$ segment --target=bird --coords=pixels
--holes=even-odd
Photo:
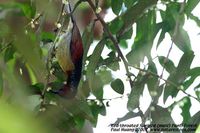
[[[55,92],[55,91],[53,92],[58,94],[61,96],[72,98],[76,95],[77,89],[81,78],[82,68],[83,52],[84,52],[83,48],[83,44],[80,32],[75,20],[73,17],[72,13],[70,19],[66,32],[61,35],[60,36],[58,41],[55,46],[55,57],[56,57],[61,68],[66,75],[68,77],[66,82],[63,87],[59,90]],[[69,4],[69,9],[71,12],[71,8]]]

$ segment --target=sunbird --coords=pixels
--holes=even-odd
[[[69,97],[74,97],[76,94],[79,83],[81,78],[82,68],[82,62],[84,49],[83,51],[83,45],[81,35],[78,27],[74,18],[72,14],[71,14],[67,30],[60,36],[58,41],[55,46],[55,57],[56,57],[61,68],[68,78],[66,84],[58,91],[57,92],[59,95]],[[71,13],[71,8],[69,4],[68,7],[69,12]]]

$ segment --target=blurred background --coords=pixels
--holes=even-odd
[[[111,40],[101,38],[107,38],[107,35],[100,22],[95,15],[87,2],[82,2],[77,6],[77,0],[70,0],[70,4],[77,9],[73,13],[81,33],[85,51],[83,65],[83,75],[81,80],[76,98],[67,100],[62,98],[47,91],[44,96],[42,94],[44,90],[56,90],[62,87],[66,78],[58,64],[52,63],[50,68],[47,66],[49,53],[50,49],[54,44],[61,27],[67,28],[67,22],[62,25],[62,23],[68,20],[69,16],[62,17],[62,7],[66,0],[0,0],[0,133],[64,133],[68,132],[73,133],[93,133],[111,132],[110,124],[117,122],[121,122],[127,124],[135,124],[142,123],[141,116],[133,117],[139,110],[134,108],[130,111],[127,104],[130,99],[131,88],[129,83],[124,66],[117,53]],[[163,111],[169,111],[169,116],[165,119],[178,124],[185,122],[190,123],[193,119],[195,124],[199,125],[199,121],[200,102],[187,96],[183,92],[179,91],[175,97],[169,97],[164,101],[162,97],[165,94],[161,93],[157,103],[163,110],[156,112],[165,118]],[[155,7],[150,7],[141,14],[143,20],[139,19],[131,26],[129,34],[118,39],[120,49],[124,55],[128,55],[133,50],[138,38],[144,39],[150,32],[146,29],[146,25],[154,23],[144,23],[151,21],[145,18],[154,11],[160,12],[151,18],[156,18],[155,24],[161,23],[163,19],[161,15],[162,11],[166,13],[166,8],[174,13],[178,12],[175,5],[170,8],[169,4],[180,5],[181,1],[160,0]],[[143,69],[148,70],[149,56],[155,65],[158,76],[162,73],[163,65],[159,59],[160,56],[166,57],[171,46],[171,31],[166,32],[161,42],[161,29],[159,29],[152,42],[151,50],[145,47],[130,58],[136,59],[137,65]],[[99,15],[103,18],[108,25],[113,35],[117,38],[117,32],[121,26],[121,20],[116,19],[132,7],[137,6],[139,2],[136,0],[125,0],[119,11],[113,8],[113,4],[112,0],[99,0],[97,11]],[[191,13],[197,18],[190,18],[185,16],[183,28],[187,32],[190,39],[191,48],[195,56],[191,64],[190,68],[198,68],[200,59],[199,46],[200,38],[199,17],[200,5],[198,4]],[[138,97],[139,106],[142,112],[148,111],[153,97],[145,81],[144,89]],[[199,68],[197,73],[193,79],[188,78],[189,84],[182,84],[188,87],[186,92],[191,95],[199,98],[199,74]],[[180,60],[184,54],[177,45],[174,45],[168,58],[174,63],[174,68],[178,66]],[[140,75],[140,71],[130,67],[130,72],[136,75]],[[167,79],[170,74],[166,69],[163,74],[163,78]],[[138,32],[138,26],[141,22],[140,28],[144,26],[142,33]],[[160,86],[165,83],[161,80]],[[157,117],[148,121],[154,121]],[[102,39],[104,43],[99,43]],[[126,4],[130,2],[132,5]],[[145,55],[149,51],[149,55]],[[184,83],[188,80],[184,79]]]

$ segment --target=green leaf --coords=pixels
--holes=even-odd
[[[116,55],[114,51],[111,51],[108,55],[109,57],[103,60],[102,65],[106,65],[106,66],[114,71],[120,70],[119,69],[119,60],[117,56],[116,58]]]
[[[23,30],[16,35],[16,41],[14,43],[14,47],[15,47],[17,52],[19,52],[19,53],[30,67],[31,67],[37,78],[42,79],[42,77],[45,81],[45,76],[42,76],[46,70],[45,63],[42,58],[42,52],[41,48],[38,43],[36,39],[36,35],[33,33],[29,32],[29,34],[25,35]]]
[[[196,88],[200,88],[200,84],[198,84],[195,88],[196,90]]]
[[[37,84],[30,85],[30,91],[34,94],[41,94],[41,92],[42,92],[44,88],[44,84],[42,83],[35,83]]]
[[[97,73],[98,76],[100,76],[101,80],[104,85],[110,83],[111,82],[113,78],[112,77],[111,71],[106,69],[107,68],[101,68]]]
[[[110,39],[107,39],[106,44],[107,48],[113,50],[111,51],[116,51],[116,49],[113,43]]]
[[[173,40],[175,44],[176,44],[178,48],[184,52],[187,52],[191,50],[191,48],[190,39],[188,34],[187,31],[186,31],[181,27],[179,25],[177,32],[177,33],[174,38],[174,40]]]
[[[133,32],[133,28],[132,27],[122,35],[118,38],[120,38],[120,41],[122,39],[126,39],[124,40],[129,39],[132,37]]]
[[[15,51],[15,48],[13,46],[9,46],[5,51],[4,57],[4,61],[7,62],[12,59],[13,59]]]
[[[195,93],[198,99],[200,99],[200,91],[199,90],[195,90]]]
[[[200,0],[188,0],[186,5],[185,8],[185,12],[187,13],[191,13],[196,6],[197,6],[200,1]]]
[[[84,118],[90,120],[91,122],[94,121],[94,116],[90,107],[87,102],[88,101],[75,99],[70,100],[62,99],[62,103],[67,110],[74,115],[79,115]]]
[[[73,119],[74,117],[74,121],[76,125],[76,129],[80,129],[78,130],[82,129],[85,123],[85,119],[79,116],[74,116]]]
[[[194,83],[194,80],[197,78],[193,76],[192,77],[188,77],[190,78],[183,83],[184,90],[187,90],[190,85]]]
[[[181,4],[177,2],[173,2],[169,4],[168,5],[166,11],[160,12],[165,26],[162,28],[164,32],[169,32],[171,36],[172,39],[173,37],[173,41],[177,46],[178,48],[184,52],[190,51],[191,49],[190,39],[187,33],[183,28],[183,27],[185,20],[184,15],[179,13],[181,5]],[[176,20],[179,19],[179,23],[177,27],[176,25]],[[174,34],[175,32],[175,36]]]
[[[162,66],[163,67],[167,70],[166,71],[170,72],[168,73],[173,73],[176,69],[176,68],[173,62],[169,59],[163,56],[159,56],[159,58],[158,56],[159,62]]]
[[[148,77],[139,73],[137,77],[137,79],[133,86],[133,87],[130,94],[128,98],[127,108],[130,112],[131,111],[138,107],[139,106],[139,102],[140,94],[141,96],[144,89],[144,86],[146,82],[147,78]]]
[[[139,0],[124,0],[124,3],[127,8],[129,8]]]
[[[7,22],[4,22],[0,21],[0,32],[1,30],[0,35],[1,39],[2,38],[7,36],[8,35],[10,30],[11,30],[8,24],[5,23]]]
[[[123,20],[119,17],[120,18],[116,19],[110,23],[109,24],[109,28],[112,34],[116,34],[118,32],[120,32],[118,31],[122,28],[123,24]]]
[[[126,10],[122,15],[119,16],[123,18],[122,19],[124,23],[123,27],[121,29],[118,34],[118,36],[120,36],[124,34],[124,32],[125,32],[131,28],[132,26],[138,19],[139,18],[144,14],[144,12],[150,8],[152,8],[152,5],[156,4],[158,0],[153,0],[149,1],[145,0],[139,0],[138,3],[137,3],[131,7]],[[115,1],[116,3],[116,0],[112,0],[113,2]],[[119,17],[115,18],[115,19],[119,19],[117,18]]]
[[[103,97],[103,85],[104,85],[102,80],[100,76],[96,75],[93,76],[93,77],[89,79],[89,86],[91,90],[92,94],[94,94],[95,95],[97,99],[102,99]]]
[[[49,42],[53,42],[55,39],[55,34],[48,32],[42,32],[41,35],[41,40],[44,42],[48,43]]]
[[[28,3],[22,3],[24,4],[19,4],[19,6],[22,10],[24,14],[27,18],[34,18],[34,17],[36,13],[36,8],[34,4]]]
[[[200,67],[197,67],[190,69],[187,74],[187,76],[190,78],[183,83],[184,89],[185,91],[193,82],[194,84],[195,79],[200,75]]]
[[[86,27],[86,28],[83,33],[82,38],[84,51],[83,60],[83,62],[85,62],[88,52],[89,49],[91,44],[92,44],[94,36],[93,32],[94,22],[92,23],[90,23],[90,25]]]
[[[168,97],[168,96],[172,96],[173,99],[177,94],[179,91],[179,89],[177,87],[183,84],[183,83],[187,77],[188,73],[190,69],[190,66],[193,60],[194,56],[194,55],[193,51],[189,51],[185,53],[184,53],[181,58],[175,72],[170,74],[170,75],[167,80],[172,81],[174,85],[173,85],[169,83],[165,86],[164,93],[163,101],[166,102],[166,101]],[[175,84],[177,86],[174,86]]]
[[[27,63],[26,65],[25,65],[28,72],[31,83],[32,84],[36,84],[37,82],[36,76],[32,69],[31,68]]]
[[[188,123],[193,124],[199,124],[200,122],[200,111],[197,112],[197,113],[192,116]]]
[[[3,75],[1,71],[0,72],[0,98],[2,96],[3,92]]]
[[[181,58],[177,67],[177,68],[176,72],[178,77],[181,77],[182,75],[182,79],[184,76],[185,78],[190,69],[190,67],[194,57],[194,52],[192,51],[188,51],[188,52],[183,54]]]
[[[128,48],[128,44],[127,44],[126,40],[120,40],[120,41],[119,45],[123,48],[125,49]]]
[[[190,112],[191,102],[189,98],[187,97],[183,98],[180,102],[179,100],[179,106],[182,110],[181,116],[182,114],[183,117],[183,123],[188,123],[190,118],[191,118]]]
[[[152,108],[151,115],[152,120],[152,124],[164,124],[169,123],[167,124],[171,123],[169,124],[175,124],[171,116],[171,112],[169,112],[167,108],[164,108],[158,105],[155,105],[150,108]]]
[[[111,82],[111,86],[114,91],[120,94],[124,94],[124,85],[122,81],[120,80],[122,79],[117,78],[119,79],[115,79],[115,80]]]
[[[187,89],[193,82],[194,84],[195,79],[200,75],[200,67],[196,67],[191,69],[187,72],[187,76],[190,78],[183,83],[184,89],[184,90],[188,90]]]
[[[177,16],[178,18],[180,14],[179,15],[180,7],[180,3],[174,2],[172,2],[168,4],[167,7],[166,11],[160,11],[162,19],[164,23],[165,27],[162,27],[166,29],[164,30],[168,32],[172,31],[172,33],[175,27],[176,23]]]
[[[156,17],[155,11],[150,11],[142,16],[137,22],[136,32],[136,36],[134,40],[134,44],[132,45],[132,49],[126,56],[130,64],[135,65],[139,65],[140,61],[142,61],[143,60],[145,56],[150,56],[150,52],[152,47],[154,38],[156,34],[155,32],[156,24],[155,19],[156,21],[155,15]]]
[[[107,40],[104,39],[100,41],[99,42],[95,48],[92,55],[91,55],[89,59],[89,63],[87,67],[87,71],[86,75],[88,80],[90,89],[91,89],[93,94],[100,99],[101,99],[103,95],[103,91],[102,86],[103,88],[103,83],[100,76],[95,74],[95,71],[98,66],[99,62],[99,61],[101,58],[101,54],[105,45],[105,41]]]
[[[196,132],[194,133],[199,133],[200,129],[199,131],[200,127],[199,129],[200,117],[200,111],[197,112],[197,113],[192,116],[186,124],[194,125],[195,126],[191,129],[196,129]],[[188,133],[187,129],[189,128],[187,127],[186,126],[186,131],[184,131],[184,128],[182,133]]]
[[[106,66],[114,71],[120,70],[119,69],[119,63],[120,62],[116,61],[112,63],[110,63]]]
[[[87,73],[90,74],[94,74],[95,72],[95,70],[98,66],[99,61],[101,57],[102,52],[105,45],[105,39],[104,39],[100,41],[99,42],[95,48],[92,55],[90,57],[88,67],[87,66],[88,70]]]
[[[53,73],[54,77],[55,75],[56,77],[59,81],[64,81],[62,82],[66,81],[67,77],[66,76],[64,72],[63,74],[63,71],[58,63],[59,62],[53,62],[51,68],[55,69],[54,70]]]
[[[1,109],[0,110],[1,117],[0,122],[0,128],[1,132],[10,133],[27,133],[27,131],[30,133],[36,133],[34,132],[41,133],[55,133],[55,130],[51,127],[49,127],[49,123],[44,123],[40,120],[39,119],[35,119],[35,117],[33,117],[33,113],[31,113],[24,109],[20,108],[20,106],[14,106],[13,104],[9,104],[2,101],[4,100],[1,100],[0,105]],[[28,121],[29,125],[30,124],[29,126],[26,125]]]
[[[154,97],[155,95],[156,92],[157,94],[156,90],[157,88],[158,78],[155,76],[150,75],[148,76],[147,85],[148,89],[150,93],[150,95]],[[149,63],[148,70],[149,71],[154,73],[157,74],[157,70],[155,65],[154,62],[150,61]]]
[[[133,118],[138,116],[138,114],[131,111],[129,112],[122,117],[117,119],[117,121],[115,123],[117,124],[122,122]]]
[[[90,89],[89,85],[88,80],[85,81],[81,80],[79,84],[80,84],[78,88],[77,97],[77,98],[81,98],[79,99],[83,98],[87,98],[90,94]]]
[[[25,2],[21,3],[15,2],[8,2],[10,3],[2,4],[1,3],[0,7],[4,9],[5,11],[5,9],[9,9],[13,10],[15,9],[19,9],[22,11],[19,13],[23,13],[24,17],[25,15],[26,17],[31,19],[32,17],[33,19],[36,13],[36,6],[34,2]]]
[[[100,103],[103,105],[99,105],[100,107],[100,113],[102,116],[106,116],[106,108],[103,102]]]
[[[102,106],[98,105],[96,101],[92,100],[93,101],[89,101],[90,108],[93,115],[95,119],[96,120],[92,123],[95,127],[96,126],[98,119],[98,117],[100,113],[104,115],[105,115],[106,111],[105,113],[106,109],[105,111],[105,106],[103,105]],[[98,101],[102,104],[104,104],[100,101]]]
[[[165,33],[166,33],[163,29],[160,34],[160,36],[158,40],[156,48],[158,48],[158,47],[165,37]]]
[[[196,16],[195,16],[191,13],[187,16],[191,19],[194,20],[199,27],[200,27],[200,19]]]
[[[51,105],[48,106],[44,114],[43,112],[40,116],[44,117],[45,116],[46,121],[51,121],[52,126],[55,128],[56,128],[57,132],[73,132],[75,127],[79,129],[83,126],[85,119],[89,120],[92,123],[96,121],[96,117],[95,119],[94,116],[90,107],[87,102],[88,101],[83,100],[73,99],[68,99],[68,100],[58,97],[55,98],[54,101],[59,103],[60,106],[55,106]],[[56,100],[58,101],[55,101]],[[60,107],[61,106],[63,107]]]
[[[200,82],[195,88],[195,93],[198,99],[200,99]]]
[[[164,86],[164,84],[163,84],[159,86],[158,85],[158,89],[155,96],[154,97],[154,102],[157,103],[158,103],[159,99],[163,92]]]
[[[196,130],[195,133],[199,133],[200,131],[200,125],[199,125]]]
[[[188,71],[188,76],[191,76],[196,77],[200,75],[200,67],[196,67],[191,69]]]
[[[112,0],[111,3],[112,10],[117,16],[120,12],[122,7],[123,1],[124,0]]]

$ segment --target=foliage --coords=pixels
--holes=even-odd
[[[183,123],[189,123],[200,124],[199,111],[193,116],[190,115],[189,110],[192,104],[191,99],[200,102],[200,96],[199,85],[194,88],[195,96],[187,93],[186,91],[200,74],[200,67],[190,68],[195,56],[192,50],[188,33],[184,30],[183,25],[188,18],[193,20],[200,26],[200,19],[192,14],[193,10],[199,2],[199,0],[188,0],[183,2],[168,0],[153,0],[149,1],[145,0],[103,0],[106,6],[102,6],[102,13],[110,7],[116,16],[112,21],[106,23],[100,13],[100,7],[98,7],[98,0],[94,3],[90,0],[78,0],[75,10],[80,11],[88,9],[93,10],[95,15],[103,26],[104,32],[98,40],[94,38],[96,21],[91,21],[89,25],[83,28],[82,38],[84,46],[84,51],[82,77],[76,97],[72,99],[66,99],[50,92],[49,90],[58,90],[63,86],[67,77],[63,72],[56,61],[52,57],[52,49],[59,36],[59,31],[63,28],[67,28],[67,15],[62,16],[63,12],[60,7],[66,3],[51,1],[28,0],[24,2],[20,2],[16,1],[9,1],[0,3],[0,101],[0,132],[5,132],[7,133],[32,131],[46,133],[81,131],[86,120],[89,120],[95,127],[98,121],[98,114],[106,115],[106,108],[110,106],[109,103],[110,99],[104,99],[104,86],[109,84],[111,88],[122,97],[126,96],[125,91],[125,83],[121,77],[114,77],[112,73],[123,69],[120,64],[124,64],[130,91],[128,97],[127,108],[129,112],[116,122],[119,122],[139,116],[142,118],[142,124],[151,119],[153,123],[174,123],[171,112],[176,105],[180,105],[182,111]],[[172,42],[171,47],[166,56],[158,55],[157,59],[162,67],[162,73],[158,73],[158,66],[150,53],[158,35],[158,40],[156,44],[158,48],[164,39],[166,34],[170,35]],[[146,85],[152,100],[150,105],[146,111],[140,110],[140,98],[143,94]],[[169,107],[162,107],[158,105],[158,99],[162,97],[165,103],[169,97],[175,98],[179,92],[183,92],[185,96],[180,101],[172,103]],[[176,45],[183,54],[176,67],[174,61],[169,59],[169,55],[173,45]],[[121,49],[127,49],[131,47],[131,49],[127,55],[124,55]],[[148,64],[144,67],[140,64],[144,62],[144,58],[148,58]],[[106,57],[103,51],[106,47],[110,51]],[[164,69],[169,75],[167,79],[163,78]],[[163,5],[167,9],[160,9],[158,3]],[[128,68],[139,71],[136,75]],[[161,16],[161,21],[157,22],[159,13]],[[91,95],[95,96],[95,99],[87,99]],[[48,123],[46,128],[42,127],[43,123]],[[90,55],[90,47],[95,47]],[[52,130],[46,130],[51,126]],[[136,37],[132,36],[135,31]],[[25,127],[27,121],[30,123]],[[89,3],[82,9],[81,7]],[[135,109],[139,110],[135,114]],[[131,44],[126,42],[131,41]]]

